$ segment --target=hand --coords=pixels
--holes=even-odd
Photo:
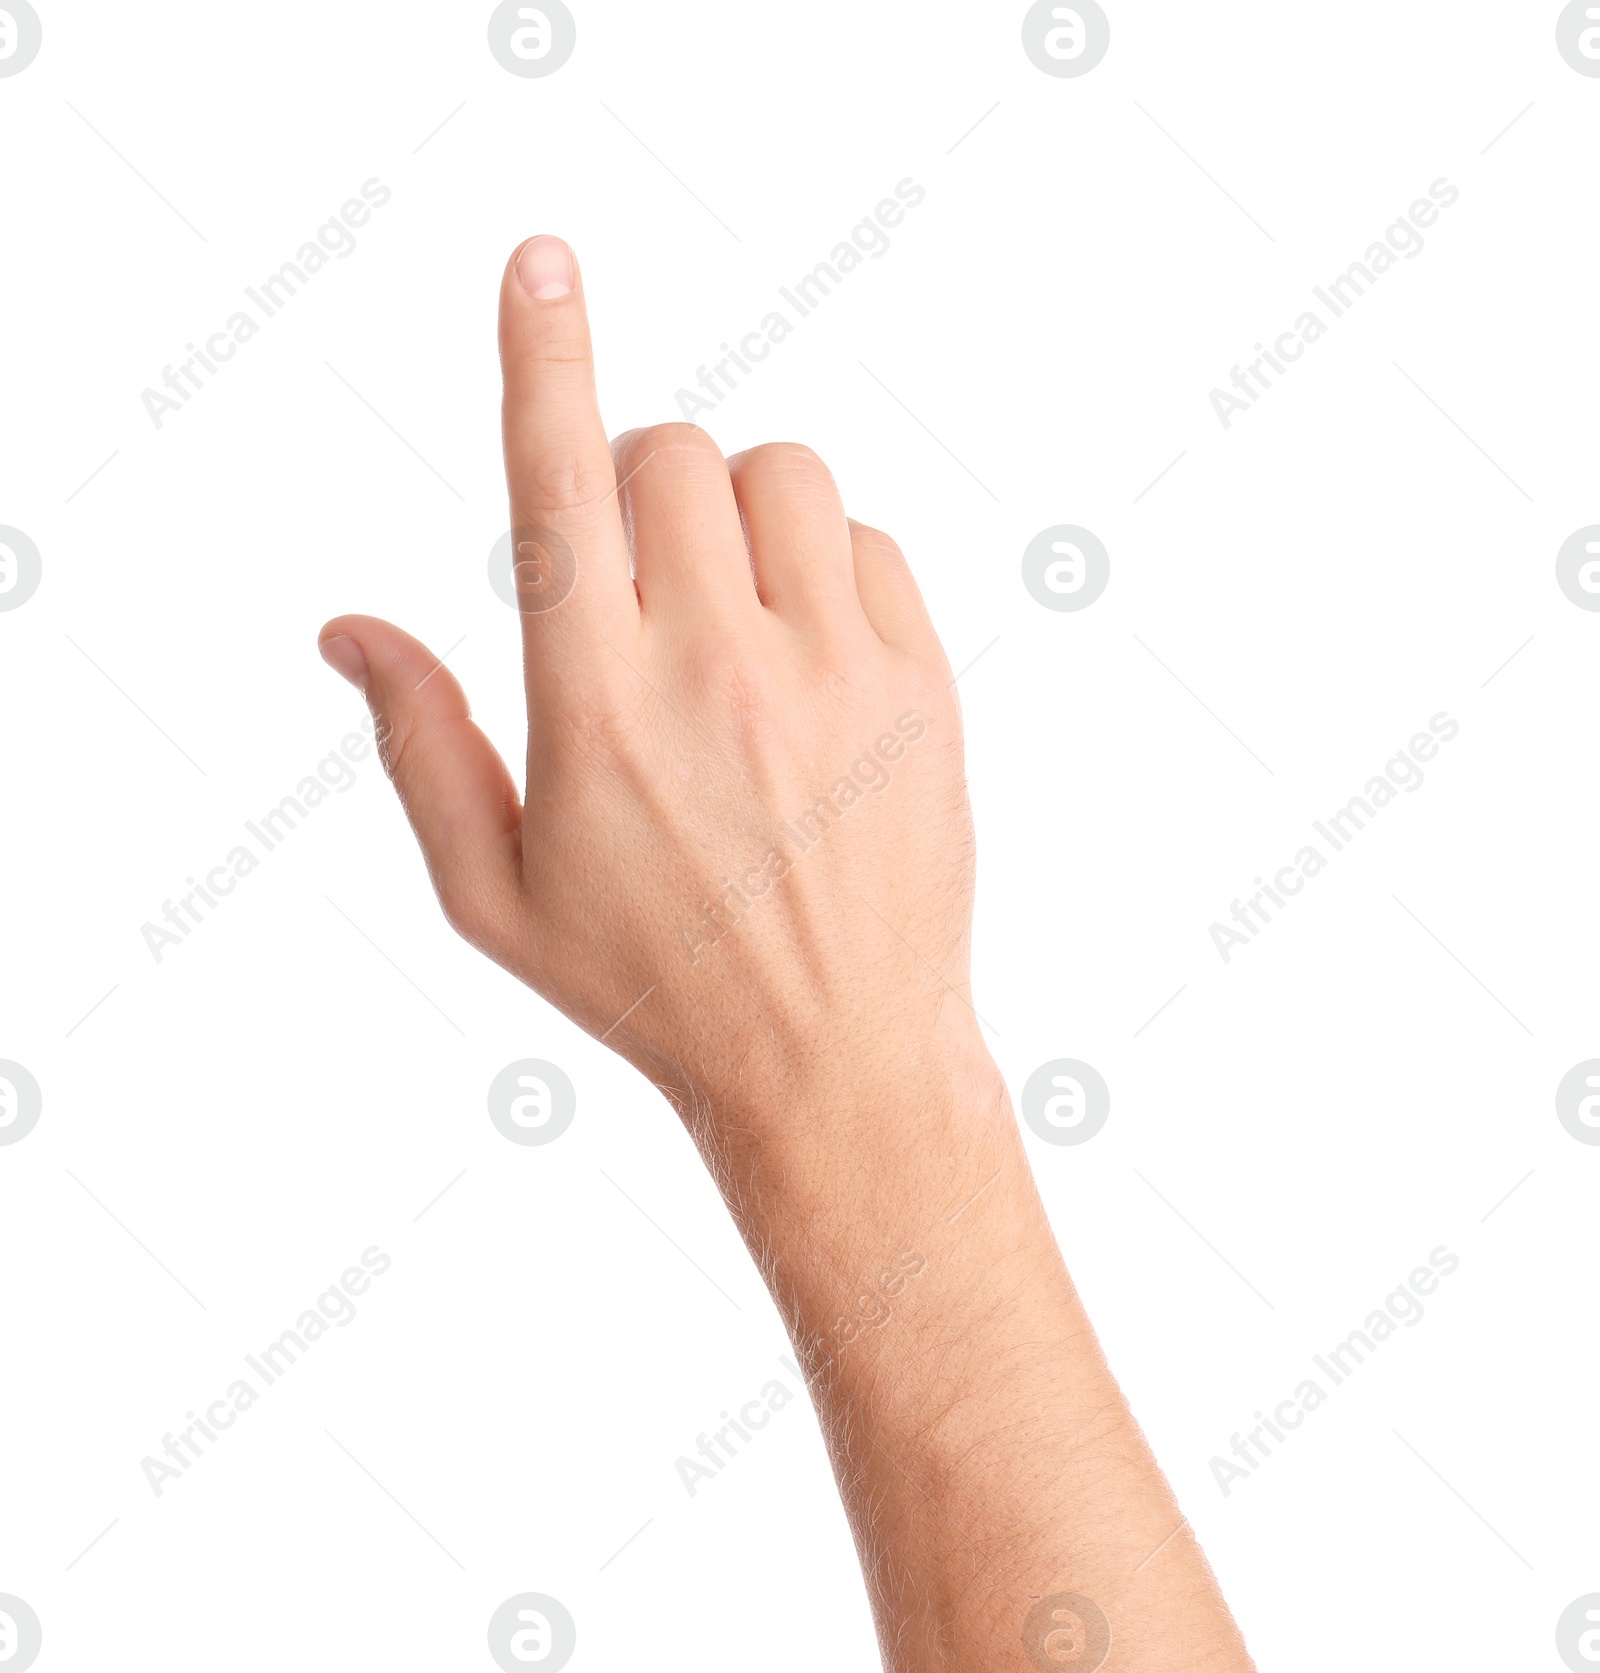
[[[504,439],[512,524],[517,530],[529,734],[525,800],[470,712],[457,680],[419,641],[373,617],[341,616],[322,629],[322,654],[366,692],[386,741],[385,757],[450,922],[467,938],[652,1077],[687,1112],[739,1111],[752,1085],[802,1085],[833,1062],[897,1064],[907,1052],[981,1051],[966,994],[974,852],[951,673],[903,555],[886,535],[848,520],[830,472],[808,448],[773,443],[725,460],[704,430],[677,422],[625,434],[608,447],[596,403],[588,326],[577,266],[565,244],[547,236],[526,243],[507,264],[500,299]]]

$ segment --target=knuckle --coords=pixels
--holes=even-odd
[[[806,444],[791,442],[770,442],[752,448],[742,456],[741,474],[756,482],[793,483],[833,487],[832,473],[817,453]]]
[[[651,426],[633,433],[630,444],[630,460],[635,464],[652,453],[686,453],[714,459],[721,463],[722,455],[713,438],[700,426],[685,421],[670,421]]]
[[[730,638],[692,660],[689,672],[693,704],[703,713],[716,716],[719,725],[741,738],[766,738],[774,733],[780,718],[778,683],[774,673],[758,647]]]
[[[601,762],[609,768],[633,755],[639,730],[638,723],[628,703],[619,700],[618,694],[603,685],[573,696],[560,707],[561,742],[580,757]]]
[[[818,454],[807,444],[789,441],[775,441],[761,444],[751,450],[747,456],[751,460],[778,468],[804,469],[825,471],[826,467]]]
[[[609,452],[595,453],[580,449],[537,456],[527,462],[521,474],[519,503],[534,515],[577,511],[603,499],[615,488],[615,477]]]

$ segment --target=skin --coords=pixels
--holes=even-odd
[[[788,1326],[820,1415],[874,1608],[884,1666],[895,1673],[1097,1666],[1096,1609],[1111,1631],[1104,1669],[1231,1673],[1252,1666],[1207,1566],[1100,1353],[1037,1196],[1006,1090],[967,997],[975,853],[951,671],[902,554],[888,536],[847,519],[828,469],[804,446],[770,444],[727,459],[697,426],[667,424],[607,441],[596,404],[588,325],[575,261],[560,240],[538,237],[512,254],[500,290],[504,436],[512,525],[545,529],[520,548],[528,728],[525,796],[471,716],[461,686],[419,641],[377,618],[344,615],[322,629],[322,653],[372,704],[390,771],[449,921],[462,935],[642,1070],[672,1102],[711,1170]]]

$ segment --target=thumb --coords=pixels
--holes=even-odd
[[[328,664],[363,692],[375,718],[381,757],[413,828],[446,918],[464,937],[481,947],[512,919],[521,870],[521,801],[507,768],[487,736],[472,722],[466,697],[457,679],[424,645],[390,623],[368,616],[346,615],[327,622],[319,636],[319,650]]]

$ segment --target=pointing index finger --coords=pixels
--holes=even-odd
[[[523,616],[531,682],[552,659],[558,681],[574,672],[560,663],[598,640],[637,628],[638,614],[619,508],[612,456],[597,406],[589,330],[577,262],[561,239],[542,234],[525,242],[513,255],[503,277],[500,307],[500,347],[504,380],[503,433],[513,535],[513,564]]]

